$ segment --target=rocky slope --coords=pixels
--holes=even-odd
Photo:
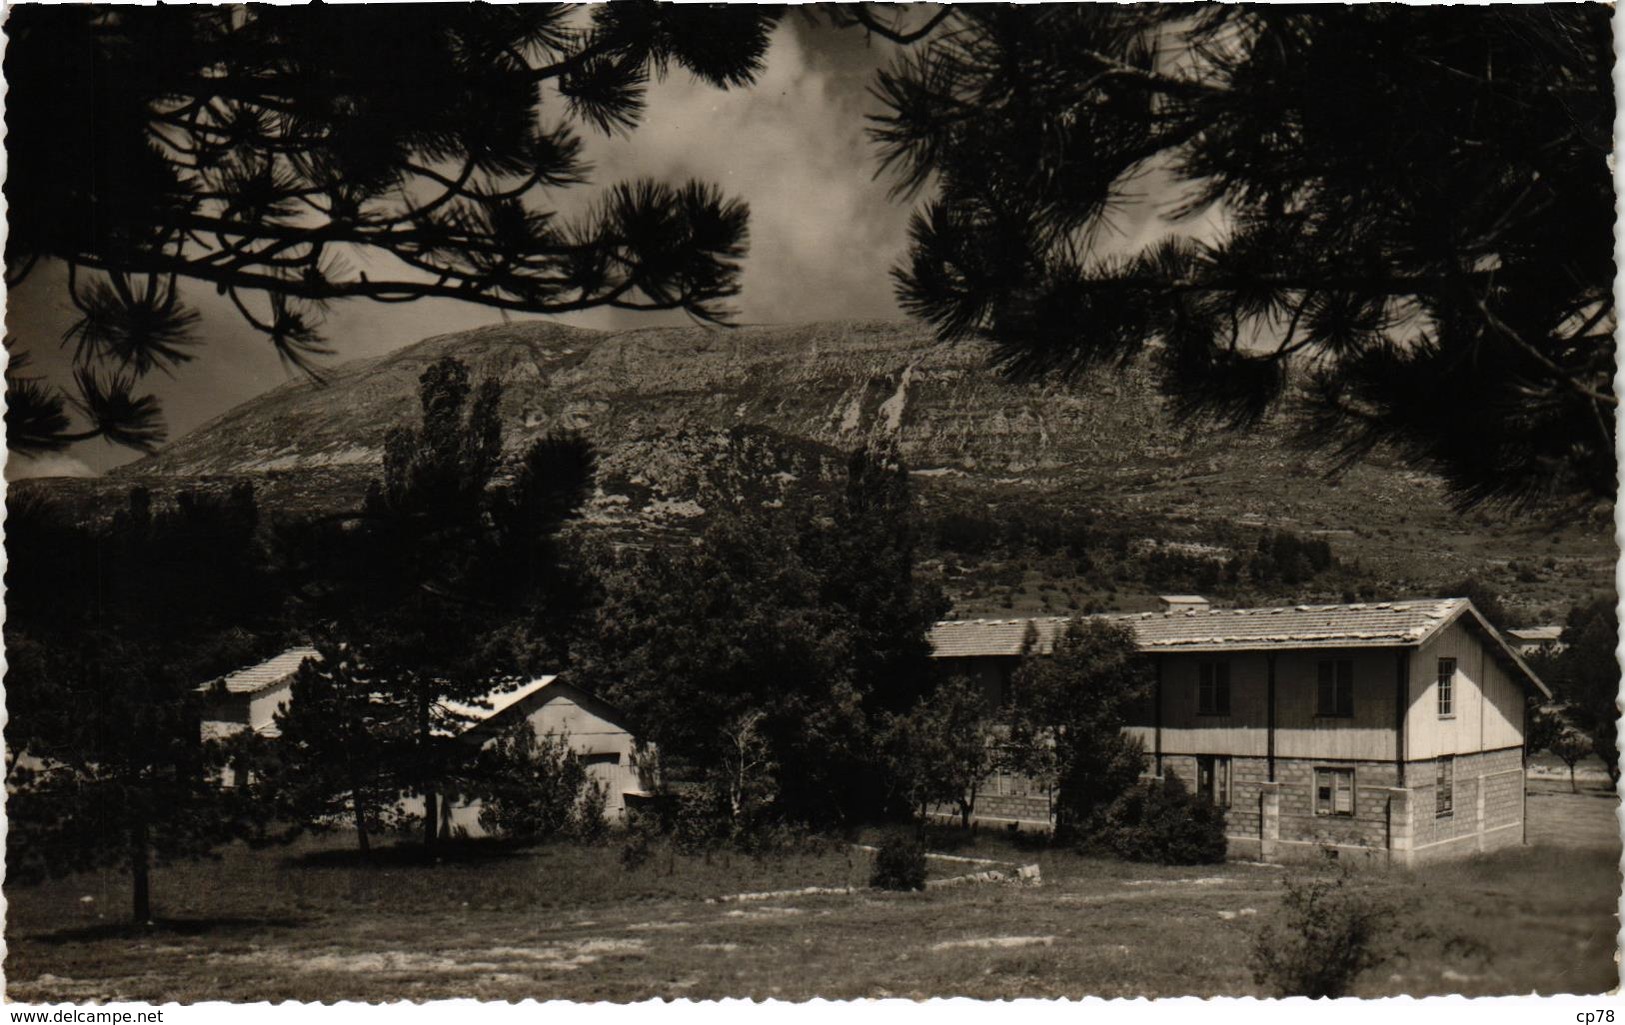
[[[775,501],[782,492],[838,473],[839,453],[876,436],[896,439],[915,473],[926,512],[951,508],[1090,508],[1107,517],[1144,522],[1153,538],[1199,541],[1213,524],[1280,527],[1327,536],[1342,553],[1369,563],[1377,579],[1400,579],[1425,556],[1426,576],[1442,579],[1506,565],[1552,530],[1551,521],[1458,517],[1447,509],[1441,485],[1431,476],[1378,462],[1328,482],[1316,461],[1294,448],[1281,424],[1238,435],[1173,426],[1144,371],[1108,372],[1072,385],[1017,386],[986,370],[986,350],[976,345],[940,346],[915,325],[889,323],[826,323],[783,328],[662,328],[600,333],[543,322],[521,322],[425,340],[389,356],[335,367],[325,385],[291,382],[230,411],[151,456],[97,481],[41,485],[47,490],[104,505],[110,495],[139,482],[160,491],[245,478],[258,482],[266,507],[297,512],[345,506],[376,476],[385,432],[416,417],[417,378],[427,364],[447,353],[466,361],[474,377],[497,376],[504,384],[505,445],[512,451],[552,428],[579,429],[601,449],[601,476],[590,519],[633,531],[680,528],[720,502]],[[1603,579],[1615,553],[1604,527],[1581,523],[1561,549],[1579,577]]]

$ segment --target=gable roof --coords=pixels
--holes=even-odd
[[[1130,625],[1143,652],[1207,652],[1406,647],[1420,647],[1448,625],[1464,616],[1489,642],[1494,653],[1545,694],[1547,688],[1465,597],[1392,602],[1289,606],[1246,609],[1184,609],[1097,617]],[[1018,656],[1029,622],[1039,631],[1038,653],[1048,653],[1056,634],[1070,621],[1062,616],[1033,619],[940,621],[933,627],[931,638],[937,658]]]
[[[447,714],[434,731],[443,736],[459,735],[464,737],[486,733],[495,728],[509,711],[538,696],[534,704],[539,707],[561,697],[568,697],[591,714],[629,732],[624,715],[619,709],[589,691],[555,675],[538,677],[515,688],[500,687],[489,692],[481,698],[479,703],[468,703],[446,700],[439,702],[440,709]]]
[[[293,676],[307,658],[320,657],[314,647],[302,646],[289,649],[267,660],[233,672],[198,686],[197,691],[206,692],[213,688],[216,682],[223,682],[226,692],[233,694],[254,694],[283,682]]]
[[[482,697],[478,703],[466,703],[448,699],[441,700],[438,705],[462,723],[464,730],[472,729],[499,716],[509,708],[549,687],[558,679],[557,675],[546,675],[530,681],[514,689],[499,688],[491,691]],[[448,734],[454,731],[442,730]]]

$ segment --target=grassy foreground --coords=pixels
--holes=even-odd
[[[761,861],[744,856],[658,857],[632,872],[620,868],[617,848],[554,847],[421,866],[407,859],[368,868],[356,866],[336,840],[292,850],[229,851],[220,862],[176,866],[154,873],[154,903],[164,921],[143,930],[125,925],[128,879],[111,871],[30,887],[8,887],[6,998],[23,1001],[377,1000],[442,998],[616,1000],[741,996],[778,998],[1258,995],[1245,959],[1252,937],[1277,906],[1286,869],[1238,863],[1198,868],[1161,868],[1017,849],[1000,837],[981,836],[958,852],[1042,864],[1043,886],[980,885],[901,895],[864,891],[739,903],[706,901],[721,894],[811,886],[864,886],[868,857],[844,847]],[[1532,782],[1529,846],[1417,871],[1362,870],[1356,883],[1401,904],[1431,934],[1360,981],[1357,995],[1596,993],[1614,988],[1620,852],[1614,795],[1593,785],[1574,796],[1563,783]],[[937,863],[933,875],[961,871]]]

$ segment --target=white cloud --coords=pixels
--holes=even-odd
[[[885,180],[874,181],[875,152],[864,136],[864,91],[832,70],[813,66],[794,28],[784,23],[775,33],[764,73],[752,87],[721,91],[678,72],[650,91],[645,119],[629,138],[590,138],[588,153],[595,165],[596,186],[641,175],[674,182],[692,178],[712,182],[751,205],[750,248],[743,265],[740,321],[749,322],[898,317],[887,272],[904,251],[909,204],[888,201]]]
[[[62,453],[49,453],[34,457],[11,453],[6,460],[4,475],[6,480],[11,481],[43,477],[93,477],[99,474],[83,461],[73,456]]]

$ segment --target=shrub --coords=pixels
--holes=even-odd
[[[1305,879],[1287,878],[1278,918],[1263,925],[1255,937],[1252,950],[1253,979],[1282,996],[1337,997],[1346,994],[1360,974],[1386,959],[1378,940],[1391,927],[1392,909],[1353,887],[1346,867],[1334,875],[1327,873]]]
[[[538,739],[528,722],[520,722],[502,732],[480,755],[481,798],[480,825],[490,833],[524,843],[555,836],[569,827],[587,775],[581,759],[570,749],[567,737],[553,734]]]
[[[681,793],[678,798],[671,827],[672,841],[678,851],[687,854],[698,853],[719,847],[729,839],[731,830],[728,812],[721,802],[721,797],[714,788],[708,786]]]
[[[608,838],[610,825],[606,814],[608,798],[608,787],[599,780],[588,778],[581,789],[580,796],[572,813],[569,831],[575,839],[585,844],[596,845],[604,843]]]
[[[1227,850],[1224,810],[1203,797],[1192,793],[1176,775],[1169,773],[1164,781],[1137,784],[1107,807],[1093,842],[1123,859],[1164,864],[1197,864],[1222,862]]]
[[[878,851],[870,886],[880,889],[903,891],[924,890],[927,869],[924,845],[904,837],[893,837],[883,843]]]

